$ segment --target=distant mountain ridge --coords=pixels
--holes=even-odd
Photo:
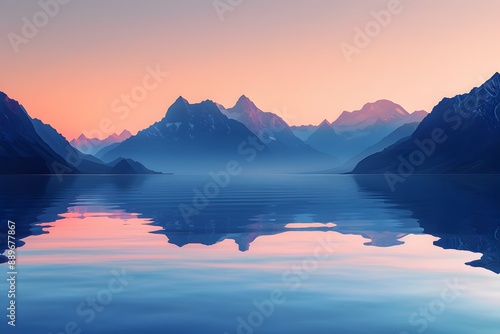
[[[50,174],[56,172],[55,166],[72,171],[70,165],[46,143],[42,139],[37,133],[26,110],[16,101],[10,98],[4,93],[0,91],[0,173],[5,174]]]
[[[279,116],[270,112],[265,112],[260,109],[247,97],[243,95],[238,100],[234,107],[227,109],[220,105],[218,105],[223,114],[230,118],[238,121],[242,123],[266,145],[272,153],[284,159],[290,164],[298,166],[304,163],[304,159],[307,159],[311,169],[315,165],[320,165],[325,166],[338,164],[338,160],[333,156],[327,154],[316,150],[295,136],[289,125]]]
[[[180,96],[170,107],[162,119],[133,136],[127,131],[112,135],[103,140],[89,139],[82,135],[70,143],[51,126],[31,117],[19,103],[0,92],[0,173],[56,174],[54,166],[66,173],[82,174],[113,173],[153,173],[151,169],[188,174],[203,174],[225,170],[230,163],[236,170],[252,173],[299,173],[321,171],[338,171],[347,166],[353,167],[353,173],[393,173],[400,176],[405,169],[413,173],[500,173],[500,74],[496,73],[490,80],[466,94],[443,99],[430,114],[422,110],[410,113],[400,105],[386,99],[366,104],[360,109],[350,112],[344,111],[332,124],[326,119],[317,126],[290,127],[279,115],[262,111],[244,94],[231,109],[209,100],[192,104]],[[72,145],[85,151],[84,146],[92,147],[93,155],[82,153]],[[143,162],[147,168],[137,162]]]
[[[369,147],[360,153],[353,157],[351,159],[341,166],[325,171],[325,173],[347,173],[352,171],[360,161],[369,156],[378,152],[380,152],[389,147],[397,143],[402,140],[409,138],[414,132],[417,128],[420,123],[418,122],[411,123],[405,124],[398,128],[375,144]]]
[[[70,144],[81,152],[85,154],[90,154],[94,155],[101,150],[106,147],[113,144],[119,143],[131,137],[132,135],[128,130],[124,130],[119,134],[114,133],[111,135],[104,139],[92,138],[87,138],[83,133],[77,138],[71,140]]]
[[[427,112],[423,111],[417,111],[410,114],[400,105],[387,100],[380,100],[375,102],[366,104],[359,110],[351,112],[344,111],[332,124],[326,120],[321,123],[311,135],[307,138],[306,143],[317,150],[337,157],[344,164],[360,154],[371,146],[379,142],[398,128],[405,124],[419,122],[427,116]]]
[[[60,155],[64,158],[69,165],[79,173],[88,174],[156,174],[158,173],[146,168],[139,163],[130,159],[119,158],[114,161],[107,164],[92,155],[84,154],[70,145],[66,139],[53,128],[49,125],[44,123],[37,119],[32,119],[35,129],[42,139]]]
[[[410,114],[400,105],[388,100],[379,100],[373,103],[367,103],[359,110],[353,111],[351,112],[345,111],[332,123],[332,127],[340,129],[344,128],[348,129],[351,128],[360,129],[375,125],[376,124],[394,122],[400,121],[408,117]]]
[[[323,122],[317,125],[309,125],[291,126],[291,130],[297,137],[306,142],[315,131],[326,121],[331,127],[336,129],[337,132],[346,132],[359,131],[359,130],[367,127],[366,123],[371,124],[379,124],[384,123],[383,117],[375,117],[375,123],[373,120],[373,115],[371,121],[359,122],[357,125],[343,126],[345,120],[350,117],[350,115],[356,112],[349,112],[345,111],[332,123],[325,119]],[[394,123],[399,126],[410,123],[416,122],[420,122],[429,114],[423,110],[414,111],[413,113],[409,113],[403,108],[404,111],[408,116],[400,115],[404,117],[397,116],[386,119],[385,122],[396,119]],[[369,112],[368,115],[370,117]]]

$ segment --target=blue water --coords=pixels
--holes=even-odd
[[[0,254],[7,248],[7,219],[16,223],[17,255],[16,327],[7,326],[8,286],[6,280],[0,281],[0,304],[3,311],[0,333],[52,334],[69,333],[304,333],[424,333],[484,334],[500,332],[500,176],[419,176],[408,179],[391,192],[382,176],[351,176],[295,175],[291,176],[237,176],[216,185],[210,176],[67,176],[63,178],[38,176],[0,176]],[[7,278],[8,265],[2,256],[0,269]],[[203,193],[206,185],[211,196],[199,199],[198,191]]]

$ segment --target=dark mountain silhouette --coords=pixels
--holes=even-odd
[[[102,158],[107,162],[121,156],[138,160],[155,169],[188,174],[203,174],[225,170],[229,162],[237,162],[241,173],[268,173],[304,171],[315,165],[330,166],[337,162],[334,158],[311,149],[292,134],[287,124],[280,118],[273,114],[262,112],[246,98],[241,99],[235,108],[226,112],[241,117],[242,122],[230,118],[223,114],[217,104],[209,100],[193,105],[181,97],[168,109],[165,118],[103,154]],[[243,124],[247,123],[256,133]]]
[[[49,125],[44,123],[37,119],[34,119],[33,122],[35,129],[42,139],[60,155],[64,158],[69,165],[80,173],[85,174],[155,174],[157,173],[146,168],[138,162],[128,159],[119,158],[108,164],[93,156],[81,153],[81,152],[73,147],[65,138]]]
[[[391,173],[395,175],[406,175],[416,173],[500,173],[500,74],[496,73],[493,77],[480,87],[473,89],[470,93],[442,100],[424,120],[410,138],[374,155],[369,156],[358,164],[353,173]]]
[[[102,156],[105,161],[111,161],[120,156],[137,160],[152,168],[163,171],[173,171],[177,173],[206,173],[213,171],[225,170],[229,161],[244,162],[248,157],[261,158],[269,154],[268,148],[246,127],[241,123],[230,119],[222,113],[214,102],[208,100],[197,104],[190,104],[180,96],[168,110],[163,119],[126,140]]]
[[[113,174],[113,166],[105,164],[95,157],[83,154],[71,146],[65,138],[50,126],[37,119],[31,119],[23,107],[18,102],[8,98],[4,93],[0,93],[0,127],[1,131],[0,138],[0,174]],[[145,169],[137,168],[136,169],[141,170],[145,173],[154,173]]]
[[[11,99],[4,93],[0,91],[0,173],[5,174],[45,174],[56,173],[62,169],[67,170],[68,173],[76,173],[63,158],[58,154],[46,143],[41,138],[36,131],[26,110],[16,101]]]
[[[46,143],[59,155],[62,157],[73,167],[77,164],[81,165],[79,171],[90,170],[93,168],[102,168],[101,172],[105,170],[105,166],[101,166],[103,162],[91,155],[83,154],[72,146],[70,144],[63,135],[59,133],[51,126],[42,122],[40,119],[32,119],[32,123],[37,133],[42,139]]]

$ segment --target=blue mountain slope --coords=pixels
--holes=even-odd
[[[168,110],[163,119],[126,140],[102,156],[105,161],[111,161],[121,156],[141,161],[150,168],[163,171],[173,171],[177,173],[206,173],[225,169],[228,162],[234,161],[242,162],[252,158],[252,163],[246,167],[255,168],[259,165],[255,162],[261,161],[269,155],[269,150],[246,126],[222,114],[216,104],[211,101],[206,101],[196,104],[190,104],[180,96]]]
[[[66,170],[67,173],[75,173],[68,163],[48,145],[47,145],[37,133],[26,110],[16,101],[11,99],[4,93],[0,91],[0,173],[5,174],[47,174],[56,173],[62,169]]]
[[[367,103],[359,110],[351,112],[344,111],[332,125],[325,120],[316,130],[313,134],[309,136],[306,142],[318,151],[324,152],[332,155],[336,157],[345,165],[364,151],[384,138],[400,127],[405,124],[422,121],[428,114],[424,111],[417,111],[410,114],[404,108],[397,104],[387,100],[380,100],[373,103]]]
[[[242,123],[259,138],[262,142],[266,144],[273,155],[280,158],[282,164],[286,162],[290,166],[296,166],[298,171],[301,168],[313,168],[330,167],[338,164],[338,160],[333,156],[316,150],[294,135],[290,127],[282,118],[275,114],[270,112],[265,112],[258,108],[250,99],[243,95],[239,99],[234,107],[226,109],[218,105],[222,112],[227,116]]]
[[[35,129],[42,139],[60,155],[75,169],[80,173],[87,174],[155,174],[156,172],[149,170],[139,163],[130,159],[119,158],[111,163],[107,164],[94,156],[82,153],[76,149],[67,141],[65,137],[60,134],[53,128],[49,125],[44,123],[37,119],[32,120]],[[122,168],[116,168],[119,163]]]
[[[113,173],[114,165],[109,165],[92,156],[83,154],[72,147],[66,139],[53,128],[37,119],[32,119],[21,105],[16,101],[8,98],[6,94],[0,92],[0,174],[104,174]],[[140,169],[134,161],[135,169],[144,173],[155,173],[146,169]]]
[[[159,170],[190,174],[204,174],[214,171],[224,170],[229,162],[236,161],[242,168],[241,173],[283,173],[309,170],[318,163],[323,163],[323,167],[336,165],[336,159],[314,150],[295,137],[285,122],[275,114],[262,112],[243,96],[234,108],[227,110],[209,100],[195,104],[191,104],[180,96],[168,110],[163,119],[120,144],[101,156],[106,161],[110,161],[119,156],[135,159],[144,162],[146,166]],[[221,109],[231,116],[224,115]]]
[[[403,125],[381,140],[354,157],[340,167],[332,169],[327,171],[327,173],[347,173],[353,170],[360,161],[373,154],[380,152],[389,147],[397,143],[410,137],[417,128],[420,123],[418,122],[414,122]]]
[[[430,173],[434,174],[451,173],[500,173],[500,74],[496,73],[493,77],[480,87],[473,89],[470,93],[442,100],[424,120],[410,138],[393,146],[388,149],[370,156],[359,163],[353,173],[390,173],[401,176],[416,173]]]

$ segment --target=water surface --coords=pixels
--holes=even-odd
[[[196,194],[212,181],[209,176],[93,176],[65,177],[61,183],[56,177],[28,176],[0,177],[1,253],[6,249],[6,220],[15,220],[18,240],[18,316],[15,330],[1,322],[2,333],[64,333],[68,324],[85,333],[370,333],[500,333],[500,198],[498,194],[499,176],[423,176],[411,178],[391,192],[381,176],[298,176],[236,176],[212,198],[205,200]],[[0,287],[0,305],[7,306],[7,283],[2,280]],[[7,264],[3,263],[0,270],[8,271]]]

